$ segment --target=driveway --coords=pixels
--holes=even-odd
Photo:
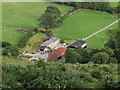
[[[119,18],[118,20],[117,20],[104,28],[100,30],[99,30],[96,32],[83,39],[84,41],[88,39],[102,31],[106,30],[106,29],[115,24],[119,22],[120,20]]]
[[[38,53],[33,54],[31,53],[24,53],[23,56],[27,56],[39,58],[48,60],[48,53],[42,54],[38,52]]]

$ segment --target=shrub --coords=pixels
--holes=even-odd
[[[31,36],[33,35],[31,31],[28,31],[30,32],[26,32],[28,33],[19,41],[18,46],[22,48],[23,47],[24,47]]]
[[[60,43],[64,43],[66,42],[62,39],[61,38]]]
[[[53,32],[51,30],[47,30],[46,33],[47,36],[53,36]]]
[[[104,63],[108,63],[109,57],[109,55],[107,53],[103,52],[99,52],[95,54],[94,54],[91,59],[91,61],[94,61],[92,62],[100,64]]]
[[[38,28],[35,28],[34,31],[35,32],[37,33],[38,32]]]
[[[110,57],[108,64],[109,63],[118,63],[118,59],[114,57]]]
[[[94,69],[93,71],[92,69],[91,75],[93,78],[97,78],[98,79],[102,78],[102,74],[99,69]]]
[[[18,56],[19,54],[19,52],[17,48],[13,46],[10,46],[6,48],[2,51],[2,55],[14,56]]]
[[[11,45],[10,43],[6,41],[2,41],[1,44],[2,42],[2,47],[4,47],[4,48],[8,46],[12,46]]]

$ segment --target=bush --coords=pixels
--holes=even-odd
[[[95,69],[91,72],[91,76],[94,78],[101,79],[102,78],[102,74],[99,69]]]
[[[22,47],[21,48],[25,46],[30,37],[33,35],[31,31],[30,32],[26,32],[28,33],[19,41],[18,46],[18,47]]]
[[[92,62],[100,64],[104,63],[108,63],[109,59],[109,55],[107,53],[103,52],[97,52],[99,53],[94,54],[91,59],[91,61],[94,61]]]
[[[11,45],[10,43],[6,41],[2,41],[2,47],[4,47],[4,48],[8,46],[12,46]]]
[[[44,60],[41,60],[36,63],[27,65],[24,66],[20,64],[16,65],[14,62],[14,64],[10,64],[5,62],[2,63],[6,63],[2,66],[3,71],[2,76],[3,76],[3,80],[2,87],[7,88],[7,87],[14,88],[20,88],[24,90],[24,89],[29,88],[66,88],[64,89],[71,88],[95,88],[114,87],[118,87],[119,85],[118,80],[116,80],[118,75],[118,73],[116,73],[118,68],[110,65],[108,65],[111,70],[112,68],[112,73],[107,72],[108,76],[110,73],[110,79],[107,83],[107,86],[105,82],[105,77],[102,76],[101,69],[104,70],[100,67],[103,67],[103,65],[98,65],[98,63],[96,68],[95,66],[96,69],[88,69],[88,71],[83,71],[81,70],[81,66],[85,66],[82,64],[76,64],[76,66],[74,68],[70,66],[67,66],[69,65],[64,63],[50,62],[44,62]],[[96,64],[91,64],[91,68],[94,65],[96,65]],[[88,64],[84,64],[88,67]],[[106,72],[107,70],[103,71]],[[77,70],[76,68],[77,66]],[[113,71],[114,69],[114,73]]]
[[[71,48],[68,48],[65,54],[65,56],[66,62],[71,63],[78,63],[76,62],[81,61],[82,58],[81,57],[78,52],[75,51],[70,49]]]
[[[110,48],[106,47],[104,51],[105,52],[110,56],[113,56],[114,55],[114,51]]]
[[[110,67],[108,66],[102,66],[101,69],[105,72],[110,72],[111,74],[112,71]]]
[[[65,41],[61,39],[60,42],[61,43],[65,43]]]
[[[57,25],[60,26],[60,24],[64,23],[63,22],[66,18],[67,17],[69,16],[67,15],[71,15],[69,14],[75,11],[75,8],[72,9],[68,11],[56,21]]]
[[[118,59],[114,57],[110,57],[110,59],[108,63],[118,63]]]
[[[35,28],[34,31],[35,32],[37,33],[38,32],[38,28]]]
[[[13,46],[9,46],[2,51],[2,55],[13,56],[18,56],[19,54],[19,52],[17,48]]]
[[[51,30],[47,30],[46,33],[47,36],[53,36],[53,32]]]

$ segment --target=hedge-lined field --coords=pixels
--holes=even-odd
[[[32,3],[28,2],[19,3],[13,2],[8,3],[7,1],[7,3],[3,3],[2,6],[2,16],[3,28],[2,32],[3,34],[3,38],[2,36],[3,41],[8,41],[13,44],[17,44],[20,40],[25,34],[22,32],[18,32],[15,30],[20,29],[31,29],[37,27],[38,27],[38,19],[43,12],[45,11],[46,7],[50,5],[55,6],[57,6],[61,11],[63,13],[68,10],[72,8],[72,7],[67,6],[63,5],[55,4],[57,3],[43,2],[39,2],[41,3],[36,2]]]
[[[54,35],[61,38],[65,40],[76,40],[84,38],[105,27],[113,22],[118,19],[117,15],[113,15],[105,12],[96,11],[86,10],[80,10],[73,14],[68,17],[67,18],[62,25],[58,28],[54,29]],[[99,48],[103,47],[103,43],[104,44],[106,40],[106,36],[105,32],[101,32],[99,37],[99,34],[96,39],[96,36],[91,38],[87,41],[91,43],[87,43],[89,44],[89,48]],[[117,25],[116,25],[114,26],[113,27],[113,28],[117,28]],[[94,41],[92,40],[90,39],[94,39]],[[89,41],[90,40],[92,41]],[[97,44],[99,45],[96,45]]]

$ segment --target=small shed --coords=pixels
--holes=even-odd
[[[64,56],[65,53],[67,49],[62,47],[58,49],[53,51],[50,53],[49,53],[48,57],[49,55],[49,60],[57,60],[61,58],[63,56]]]
[[[82,48],[86,48],[87,47],[87,43],[86,42],[82,40],[79,40],[77,41],[67,47],[70,48],[75,48],[81,46]]]

